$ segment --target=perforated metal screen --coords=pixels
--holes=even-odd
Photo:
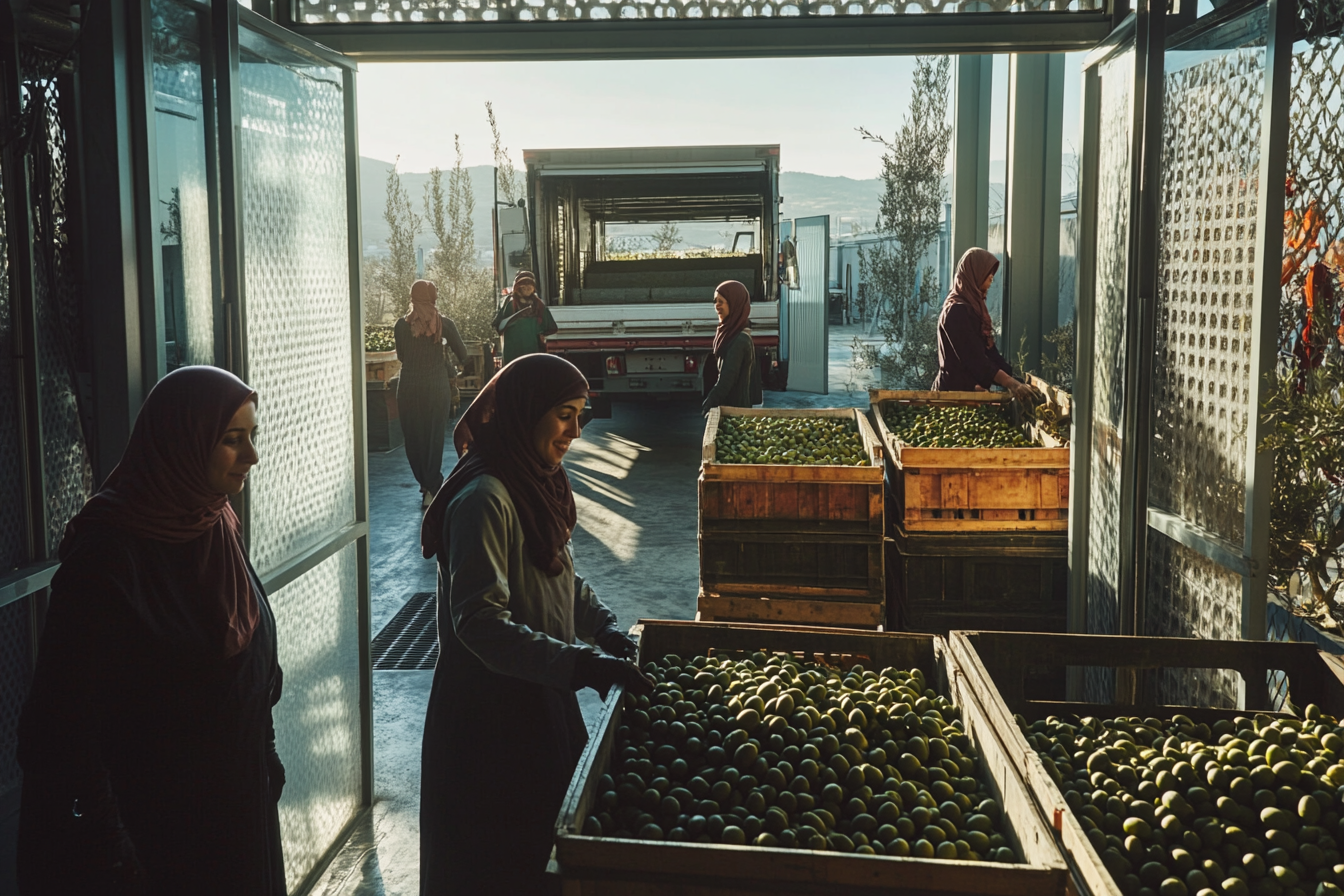
[[[306,24],[366,22],[507,22],[666,19],[761,18],[810,16],[827,18],[860,16],[885,16],[969,12],[1085,11],[1102,8],[1100,0],[892,0],[835,0],[819,2],[812,0],[300,0],[296,5],[296,19]]]
[[[349,242],[346,196],[345,122],[342,71],[246,29],[240,36],[241,145],[248,378],[259,393],[263,459],[252,475],[251,553],[254,564],[263,572],[326,538],[354,519],[354,445],[351,373]]]
[[[260,462],[252,474],[248,501],[251,557],[264,578],[296,560],[303,552],[330,544],[355,518],[355,410],[353,406],[350,247],[347,188],[345,70],[245,23],[239,32],[240,64],[237,86],[239,182],[241,195],[245,358],[248,381],[259,392]],[[311,871],[361,805],[363,792],[358,543],[347,545],[273,594],[286,691],[276,711],[277,745],[288,771],[281,816],[287,876],[292,889]]]
[[[1251,407],[1251,339],[1255,308],[1255,251],[1265,50],[1262,44],[1213,53],[1207,50],[1169,53],[1166,80],[1160,280],[1154,386],[1150,502],[1238,544],[1244,537],[1246,431]],[[1240,602],[1240,589],[1227,599]]]

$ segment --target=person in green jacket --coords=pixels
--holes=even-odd
[[[761,390],[755,348],[749,329],[751,306],[750,294],[745,285],[734,279],[720,284],[715,290],[714,305],[720,322],[716,331],[711,354],[706,364],[706,385],[710,387],[702,405],[702,414],[707,415],[711,409],[722,406],[748,408],[759,402]]]
[[[558,327],[546,304],[536,292],[536,280],[533,272],[521,271],[515,276],[510,301],[504,303],[497,314],[494,323],[496,329],[503,337],[503,350],[502,363],[506,365],[520,356],[546,351],[544,338],[557,332]]]

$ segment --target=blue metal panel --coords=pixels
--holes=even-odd
[[[788,291],[789,319],[789,384],[791,389],[824,394],[828,393],[828,328],[827,297],[829,249],[829,215],[798,219],[794,222],[799,264],[799,289]]]

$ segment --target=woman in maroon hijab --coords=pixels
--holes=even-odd
[[[157,383],[142,408],[120,463],[65,531],[30,695],[20,719],[18,755],[24,773],[18,846],[18,879],[23,896],[90,894],[200,894],[278,896],[286,891],[276,806],[286,779],[275,749],[272,709],[282,692],[274,618],[246,554],[229,496],[239,494],[256,462],[256,393],[232,374],[212,367],[184,367]]]
[[[652,686],[627,659],[635,656],[635,645],[621,630],[614,615],[576,573],[568,545],[578,515],[563,459],[579,430],[589,384],[570,362],[550,354],[527,354],[504,367],[483,389],[455,427],[454,442],[461,458],[427,511],[420,535],[424,557],[438,559],[438,631],[441,653],[435,671],[423,739],[420,820],[421,848],[421,896],[527,896],[541,891],[561,801],[587,736],[574,691],[590,686],[605,696],[614,683],[648,694]]]
[[[1013,377],[1012,368],[996,347],[993,323],[987,308],[986,297],[999,266],[999,260],[984,248],[970,248],[960,258],[952,288],[941,311],[938,328],[938,373],[932,386],[933,391],[985,391],[995,384],[1002,386],[1016,397],[1027,399],[1035,396],[1035,390]]]
[[[702,414],[707,415],[711,409],[720,406],[748,408],[759,402],[760,384],[754,343],[748,330],[750,324],[751,300],[747,287],[739,281],[731,280],[719,284],[714,295],[714,306],[720,321],[714,339],[711,353],[705,365],[706,385],[710,387],[702,404]]]

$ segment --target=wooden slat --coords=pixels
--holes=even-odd
[[[701,592],[698,601],[698,610],[701,619],[708,621],[730,621],[801,625],[815,625],[856,626],[873,628],[885,624],[885,608],[881,601],[858,602],[835,600],[811,600],[800,598],[776,600],[708,594]]]
[[[621,723],[622,695],[617,688],[605,705],[598,732],[582,755],[557,822],[556,863],[566,893],[619,896],[727,896],[731,894],[779,893],[874,896],[989,894],[1000,896],[1062,896],[1066,875],[1062,859],[1034,807],[1024,797],[1026,782],[1017,778],[977,706],[962,714],[967,733],[980,750],[990,787],[1004,808],[1006,834],[1027,861],[1021,864],[978,863],[703,844],[655,843],[578,835],[594,801],[598,779],[609,765],[615,731]],[[875,667],[922,668],[931,684],[955,700],[965,692],[959,672],[940,639],[927,636],[806,627],[641,620],[631,631],[639,637],[639,663],[671,653],[687,657],[718,652],[784,651],[846,667],[856,662]]]

